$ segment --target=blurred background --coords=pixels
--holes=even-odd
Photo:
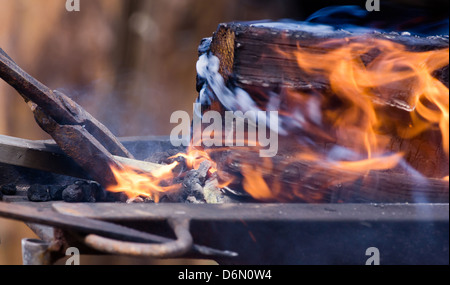
[[[297,0],[268,1],[264,0],[81,0],[81,12],[67,12],[65,8],[66,0],[0,0],[0,46],[26,71],[50,88],[61,90],[77,102],[119,136],[168,135],[172,127],[168,119],[175,110],[185,110],[192,114],[192,105],[197,95],[195,87],[197,48],[202,38],[211,36],[221,22],[288,18],[301,21],[321,8],[332,5],[358,5],[365,8],[365,0],[346,1],[330,0],[301,1]],[[0,80],[0,134],[30,139],[45,139],[49,138],[35,123],[28,107],[13,89]],[[23,224],[0,219],[0,264],[21,264],[20,238],[34,236]],[[448,0],[399,0],[393,1],[381,0],[382,8],[393,2],[429,11],[438,18],[448,11]]]

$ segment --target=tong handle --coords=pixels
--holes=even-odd
[[[193,246],[193,239],[189,229],[190,227],[190,219],[173,219],[168,221],[176,236],[176,240],[158,244],[149,244],[130,242],[120,241],[103,237],[93,234],[86,236],[84,242],[91,247],[100,251],[112,254],[118,254],[132,256],[142,256],[160,258],[169,258],[178,257],[183,255],[191,250]]]

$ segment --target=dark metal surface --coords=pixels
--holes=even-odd
[[[79,165],[91,178],[91,179],[96,181],[106,188],[117,183],[112,171],[112,167],[119,169],[120,165],[114,158],[112,154],[89,132],[82,126],[76,125],[60,125],[49,116],[38,109],[34,112],[39,114],[36,120],[42,129],[51,135],[61,149]]]
[[[288,221],[305,222],[398,222],[413,222],[430,221],[449,222],[449,204],[223,204],[219,205],[209,204],[122,204],[113,203],[81,204],[54,203],[53,208],[60,213],[68,215],[113,221],[163,221],[169,219],[189,219],[193,221],[225,221],[278,222]]]
[[[11,204],[0,202],[0,216],[25,222],[51,226],[63,229],[76,231],[82,233],[95,234],[128,240],[152,242],[166,242],[172,240],[137,231],[129,228],[114,224],[86,218],[69,216],[64,214],[57,213],[53,210],[42,207],[25,206],[17,204]]]
[[[129,226],[142,232],[150,232],[166,236],[160,225],[166,224],[168,220],[183,219],[190,222],[190,234],[194,242],[205,246],[194,246],[193,250],[202,256],[211,258],[223,264],[364,264],[368,258],[365,251],[372,246],[380,250],[382,264],[449,264],[449,204],[443,204],[264,204],[195,205],[181,204],[70,204],[59,202],[47,204],[63,214],[65,222],[80,219],[78,223],[89,226],[92,219],[86,224],[85,217],[100,219]],[[88,240],[92,247],[107,253],[121,253],[129,255],[149,255],[144,247],[133,251],[131,243],[91,236]],[[221,254],[213,254],[210,248],[218,248],[227,249]],[[78,225],[65,227],[72,232],[77,229]],[[37,216],[45,210],[36,210],[32,215]],[[174,242],[165,237],[163,241]],[[20,205],[28,205],[32,203],[20,203]]]
[[[151,234],[115,224],[97,220],[80,217],[76,217],[58,213],[44,206],[40,207],[29,206],[0,202],[0,216],[3,217],[23,221],[29,223],[33,223],[55,227],[69,231],[82,233],[90,235],[95,235],[117,239],[121,241],[128,241],[154,243],[161,243],[150,248],[158,250],[154,255],[163,258],[173,256],[175,250],[170,250],[176,245],[177,252],[181,254],[192,248],[194,252],[200,253],[204,255],[225,256],[231,257],[237,254],[227,251],[222,251],[198,245],[187,244],[189,239],[182,235],[179,236],[185,237],[177,241],[171,239]],[[163,256],[166,252],[170,256]],[[178,231],[181,227],[176,227]]]
[[[380,250],[381,264],[449,264],[449,204],[265,204],[192,205],[182,204],[97,204],[93,205],[81,204],[54,204],[54,208],[63,213],[78,216],[84,216],[119,222],[125,224],[139,225],[143,229],[155,229],[155,225],[168,219],[183,218],[191,220],[191,233],[195,242],[213,247],[222,248],[239,253],[238,258],[215,258],[219,263],[226,264],[355,264],[364,265],[368,258],[365,251],[372,246]]]

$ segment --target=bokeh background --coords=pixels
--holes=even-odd
[[[61,90],[71,97],[119,136],[168,135],[172,127],[168,120],[173,111],[180,110],[192,112],[192,105],[197,95],[195,87],[197,48],[202,38],[211,36],[220,22],[289,18],[300,21],[320,8],[331,5],[355,4],[364,7],[366,0],[310,0],[306,1],[292,0],[81,0],[81,11],[69,13],[65,8],[66,0],[0,0],[0,46],[25,70],[50,88]],[[13,89],[0,80],[0,134],[30,139],[45,139],[49,138],[35,123],[28,107]],[[0,219],[0,264],[21,264],[20,238],[34,236],[23,224]],[[397,2],[410,5],[447,11],[448,0],[398,0],[394,1],[382,0],[382,6],[387,2]]]

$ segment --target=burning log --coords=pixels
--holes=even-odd
[[[307,24],[263,23],[230,23],[220,25],[212,38],[203,40],[199,48],[197,88],[200,93],[198,101],[202,104],[202,115],[212,110],[223,114],[227,111],[240,111],[244,113],[251,110],[278,111],[280,115],[279,134],[279,153],[271,159],[261,159],[256,152],[232,147],[228,150],[206,148],[218,165],[218,174],[221,184],[229,184],[229,188],[245,190],[257,199],[266,200],[321,202],[337,201],[410,202],[421,201],[448,202],[448,111],[449,107],[448,98],[448,37],[418,37],[407,34],[373,32],[358,34]]]
[[[449,203],[449,185],[447,180],[419,177],[407,175],[390,170],[383,171],[375,170],[370,171],[358,170],[363,168],[363,164],[358,168],[343,164],[335,167],[316,162],[295,159],[283,156],[279,156],[272,158],[260,158],[257,152],[245,149],[234,149],[225,153],[217,152],[212,156],[217,158],[219,183],[225,183],[232,180],[228,187],[232,189],[243,189],[258,200],[267,201],[322,203],[337,203],[341,202],[350,203],[419,203]]]
[[[419,37],[406,34],[374,32],[360,36],[342,30],[334,31],[330,27],[314,26],[306,24],[262,23],[232,23],[220,24],[212,39],[204,39],[198,52],[203,53],[209,50],[219,59],[220,63],[218,70],[227,84],[231,84],[246,90],[260,89],[277,91],[283,88],[308,91],[313,90],[330,90],[330,83],[328,79],[312,75],[304,70],[298,63],[298,58],[294,56],[300,47],[312,53],[318,53],[332,50],[342,41],[332,42],[338,40],[343,40],[348,43],[356,40],[355,36],[369,46],[375,40],[389,41],[403,45],[406,50],[413,52],[423,52],[433,50],[448,49],[449,42],[448,37]],[[411,112],[415,108],[404,89],[393,86],[392,96],[386,97],[380,95],[378,103],[391,105]],[[449,81],[448,73],[449,69],[448,64],[436,71],[436,77],[448,87]],[[364,54],[362,61],[366,64],[374,61],[379,54],[376,48]],[[199,90],[204,86],[201,79],[197,86]],[[331,42],[327,45],[323,45],[324,42]]]

